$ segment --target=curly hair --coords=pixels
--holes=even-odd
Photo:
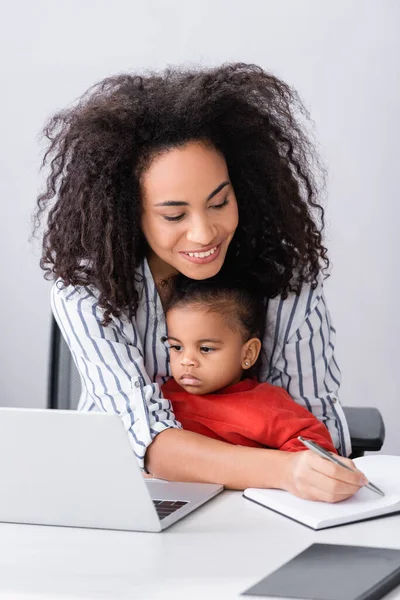
[[[97,287],[106,325],[113,315],[127,314],[131,318],[136,312],[139,300],[135,274],[148,249],[141,227],[141,176],[155,155],[171,148],[181,147],[191,141],[202,141],[211,145],[224,156],[238,204],[239,224],[228,250],[223,269],[252,273],[256,276],[266,297],[286,296],[290,290],[299,293],[302,283],[307,282],[315,287],[320,269],[329,269],[327,251],[322,242],[324,211],[319,202],[317,176],[323,172],[313,146],[301,122],[309,116],[296,91],[257,65],[238,63],[205,69],[168,69],[161,73],[125,74],[107,78],[92,87],[71,107],[54,115],[46,124],[43,132],[48,141],[42,167],[50,165],[45,189],[37,199],[34,232],[38,231],[45,211],[47,215],[40,265],[47,278],[60,278],[65,285],[83,286],[92,285]]]
[[[262,339],[264,334],[266,297],[261,292],[257,280],[253,277],[246,274],[234,277],[228,276],[220,273],[212,277],[204,280],[192,280],[181,274],[172,277],[167,281],[172,292],[165,305],[165,313],[177,308],[184,308],[190,306],[195,308],[199,307],[204,308],[210,312],[219,314],[225,321],[228,327],[234,331],[239,331],[245,341],[253,337]]]

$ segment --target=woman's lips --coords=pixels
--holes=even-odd
[[[201,381],[196,377],[190,374],[183,374],[180,378],[180,383],[184,385],[191,386],[195,386],[201,384]]]
[[[190,262],[197,264],[207,264],[212,262],[218,257],[220,252],[221,244],[216,245],[218,246],[214,246],[215,249],[213,253],[203,257],[197,256],[189,256],[194,253],[199,254],[210,251],[210,249],[206,251],[199,250],[195,252],[190,252],[190,255],[188,252],[179,252],[183,257]]]

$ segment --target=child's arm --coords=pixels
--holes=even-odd
[[[246,387],[246,382],[241,390],[203,395],[189,394],[172,380],[163,386],[163,391],[172,401],[177,420],[182,424],[184,429],[236,445],[258,447],[267,447],[291,452],[304,450],[304,446],[296,439],[300,435],[311,439],[329,451],[336,452],[329,431],[315,416],[306,409],[294,402],[283,388],[266,383]]]
[[[261,383],[258,389],[259,395],[259,406],[254,405],[254,431],[256,440],[270,447],[292,452],[297,451],[304,451],[304,446],[297,438],[301,436],[314,441],[327,450],[332,452],[337,453],[328,430],[318,419],[303,407],[294,402],[285,390],[279,387]],[[260,413],[263,413],[264,419]],[[250,416],[248,412],[247,419]]]

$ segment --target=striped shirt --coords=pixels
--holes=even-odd
[[[136,314],[132,319],[112,317],[111,323],[105,327],[101,324],[103,311],[98,302],[98,291],[91,286],[83,287],[64,286],[58,279],[52,288],[51,297],[53,314],[69,347],[81,377],[82,391],[78,409],[86,411],[106,411],[118,414],[129,436],[132,447],[139,464],[143,469],[146,450],[156,435],[168,427],[181,428],[180,423],[175,418],[170,400],[162,396],[160,388],[171,375],[168,351],[161,338],[166,335],[166,323],[161,301],[148,262],[144,260],[138,271],[143,280],[137,284],[140,299]],[[259,379],[283,387],[295,401],[304,406],[326,425],[339,452],[345,456],[351,453],[350,438],[346,421],[338,399],[338,391],[340,384],[340,371],[334,356],[335,334],[325,300],[321,278],[315,290],[305,284],[299,296],[293,293],[284,300],[279,296],[268,301],[267,324]]]

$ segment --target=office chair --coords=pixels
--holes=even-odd
[[[48,407],[54,409],[66,409],[77,410],[81,389],[80,377],[73,361],[71,354],[55,320],[52,317],[49,376],[48,389]],[[361,456],[366,452],[379,451],[383,444],[385,436],[384,422],[378,409],[371,407],[352,407],[344,406],[343,408],[349,427],[352,446],[352,452],[351,459]]]

